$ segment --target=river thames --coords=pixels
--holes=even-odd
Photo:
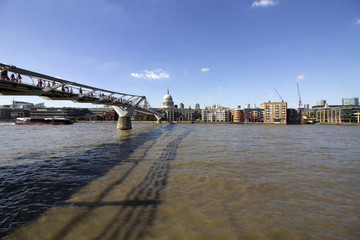
[[[77,123],[69,126],[33,126],[1,125],[0,164],[0,238],[11,239],[219,239],[360,239],[360,126],[287,125],[283,126],[265,125],[199,124],[133,124],[133,131],[115,131],[116,124],[86,123]]]

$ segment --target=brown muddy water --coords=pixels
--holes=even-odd
[[[134,130],[120,132],[115,130],[115,124],[80,123],[69,126],[27,126],[1,125],[0,164],[0,237],[7,239],[211,239],[360,239],[360,126],[277,126],[255,125],[165,125],[133,124]]]

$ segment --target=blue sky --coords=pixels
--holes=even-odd
[[[266,101],[280,101],[273,87],[275,87],[290,107],[298,107],[297,82],[300,86],[302,102],[315,105],[317,100],[325,99],[331,104],[341,104],[342,97],[360,97],[360,0],[126,0],[0,0],[1,39],[0,62],[14,65],[18,67],[109,90],[146,96],[153,107],[160,107],[162,98],[169,87],[176,104],[182,103],[186,106],[219,104],[231,108],[249,103],[257,106]],[[0,96],[0,105],[9,104],[12,99],[35,102],[45,102],[46,106],[64,106],[82,107],[86,105],[69,102],[47,101],[37,97],[14,97]]]

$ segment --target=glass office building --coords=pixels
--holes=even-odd
[[[356,98],[342,98],[342,105],[359,105],[359,98],[355,97]]]

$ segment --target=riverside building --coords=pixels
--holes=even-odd
[[[201,114],[203,122],[229,122],[230,120],[230,110],[227,108],[220,106],[213,106],[212,108],[210,107],[204,107],[206,108],[201,111]]]
[[[73,120],[80,120],[101,121],[117,121],[118,117],[113,108],[109,107],[99,108],[74,108],[66,107],[58,108],[54,107],[52,108],[43,108],[31,109],[30,113],[30,117],[34,119],[53,118],[65,118]]]
[[[285,102],[270,102],[271,101],[261,104],[261,108],[264,109],[264,123],[269,123],[286,124],[287,122],[287,103]]]
[[[247,108],[243,109],[234,109],[230,110],[231,116],[231,122],[238,123],[260,123],[264,122],[263,114],[264,110],[265,109],[257,108]]]
[[[61,108],[52,107],[50,108],[43,108],[31,109],[30,113],[30,117],[33,119],[55,118],[65,118],[75,120],[85,120],[85,115],[90,112],[89,111],[88,109],[80,108],[69,108],[65,107]]]
[[[230,110],[231,118],[231,122],[238,123],[244,123],[245,120],[244,111],[245,110],[241,109],[237,108],[239,109],[232,109]]]
[[[193,122],[197,121],[200,117],[200,113],[198,110],[189,108],[181,108],[173,107],[165,110],[166,118],[168,121],[173,122]]]
[[[300,124],[304,123],[303,115],[304,113],[304,109],[302,108],[297,109],[289,108],[287,110],[287,124]]]
[[[319,123],[327,124],[360,123],[360,106],[333,105],[328,105],[324,107],[315,106],[311,109],[306,111],[305,114],[308,118],[313,118]]]
[[[244,122],[247,123],[255,123],[264,122],[263,113],[264,113],[264,109],[260,108],[245,108],[244,111]]]
[[[10,105],[4,105],[0,106],[0,121],[9,121],[14,120],[18,117],[30,117],[30,110],[36,108],[41,108],[45,107],[44,103],[34,104],[35,103],[17,101],[13,100]]]

